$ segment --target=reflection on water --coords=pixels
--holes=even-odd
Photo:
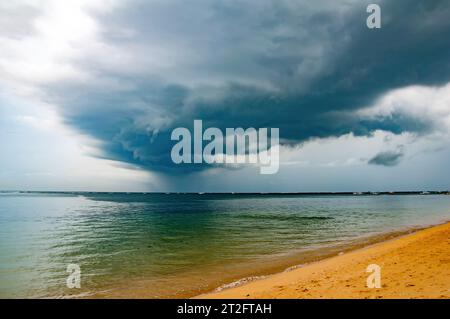
[[[149,297],[190,296],[237,278],[286,266],[281,260],[302,261],[319,249],[383,233],[442,222],[450,218],[450,196],[287,196],[160,194],[35,194],[0,194],[0,297],[54,297],[58,296],[135,297]],[[81,266],[82,289],[66,289],[66,266],[74,263]]]

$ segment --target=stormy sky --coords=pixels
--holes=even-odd
[[[450,6],[449,1],[273,0],[220,1],[198,0],[113,1],[23,1],[0,3],[0,189],[158,191],[332,191],[446,189],[450,186],[448,163],[450,148]],[[281,148],[279,173],[263,177],[255,165],[223,166],[201,164],[177,165],[170,158],[172,129],[179,127],[192,128],[194,119],[202,119],[204,127],[228,128],[279,127]],[[380,4],[382,26],[379,30],[366,27],[368,3]]]

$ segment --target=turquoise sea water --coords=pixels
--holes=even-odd
[[[69,194],[55,193],[0,193],[0,298],[32,297],[189,297],[252,274],[264,274],[306,260],[317,253],[341,244],[350,244],[370,237],[439,223],[450,220],[450,195],[417,195],[343,196],[195,194],[112,194],[90,193]],[[81,269],[81,289],[66,288],[67,264],[78,264]]]

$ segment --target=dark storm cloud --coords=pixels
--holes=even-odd
[[[370,135],[376,128],[398,133],[407,131],[420,134],[433,129],[433,123],[395,112],[390,118],[362,119],[352,115],[354,111],[371,105],[377,97],[389,90],[413,84],[437,85],[449,82],[450,30],[450,3],[446,1],[402,1],[380,1],[382,9],[382,29],[370,30],[366,27],[366,7],[371,1],[196,1],[131,2],[119,11],[98,17],[104,28],[102,36],[106,44],[132,57],[124,62],[116,60],[111,62],[85,59],[76,63],[98,76],[98,84],[75,84],[65,82],[46,88],[49,99],[61,106],[61,112],[68,124],[102,141],[103,157],[138,165],[149,169],[176,173],[201,169],[196,165],[176,167],[170,159],[170,133],[175,126],[191,127],[194,119],[203,119],[204,126],[225,127],[279,127],[283,143],[296,144],[311,138],[337,136],[351,132],[357,135]],[[371,160],[371,164],[394,165],[402,154],[381,153]],[[119,86],[107,84],[115,81]]]
[[[403,151],[399,150],[395,151],[391,151],[381,152],[369,160],[368,163],[373,165],[390,166],[394,166],[398,164],[404,155]]]

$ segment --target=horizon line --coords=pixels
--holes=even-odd
[[[256,191],[248,192],[209,192],[187,191],[66,191],[44,190],[0,190],[0,193],[30,193],[77,194],[138,194],[142,195],[157,194],[172,194],[174,195],[179,194],[214,195],[224,195],[228,194],[233,195],[385,195],[420,194],[424,195],[443,194],[450,195],[450,190],[414,190],[378,191],[330,191],[308,192],[254,192]]]

